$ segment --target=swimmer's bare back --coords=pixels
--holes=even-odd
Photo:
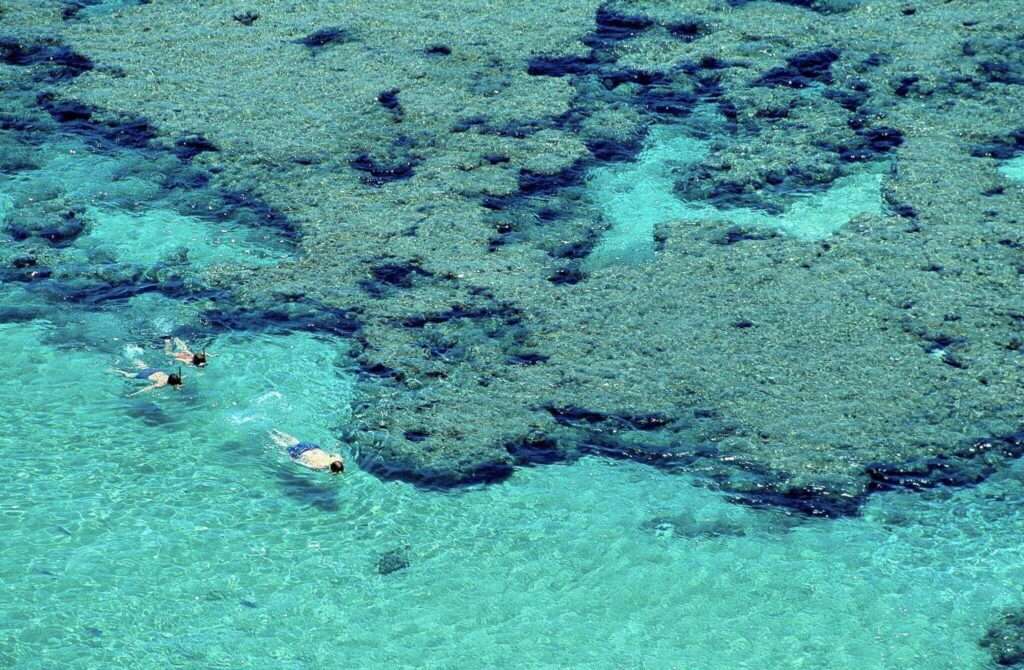
[[[117,369],[111,369],[111,371],[119,374],[128,379],[142,379],[151,382],[149,385],[130,394],[128,397],[132,397],[136,395],[154,390],[168,385],[179,390],[183,382],[181,375],[174,373],[169,373],[153,368],[147,368],[142,366],[133,371],[128,371]]]
[[[272,440],[280,447],[285,450],[293,461],[305,467],[315,470],[327,470],[335,474],[339,474],[344,471],[344,461],[340,455],[327,452],[317,445],[300,441],[294,436],[272,428],[269,433]]]
[[[294,461],[308,468],[316,470],[330,470],[333,462],[341,462],[341,455],[328,453],[322,449],[317,448],[306,451]]]

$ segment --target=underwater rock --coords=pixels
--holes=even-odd
[[[526,466],[551,464],[568,460],[571,455],[560,449],[556,439],[540,431],[533,431],[509,442],[504,447],[517,465]]]
[[[963,55],[973,61],[977,72],[985,82],[1000,84],[1024,85],[1024,35],[1020,34],[1014,37],[1006,37],[998,35],[983,35],[966,40],[961,49]]]
[[[215,331],[238,331],[280,333],[295,331],[322,333],[344,337],[349,337],[359,332],[362,326],[355,313],[344,309],[327,307],[311,301],[296,300],[291,302],[262,307],[239,307],[211,309],[204,312],[202,317],[204,324]]]
[[[995,158],[1001,160],[1011,159],[1024,152],[1024,127],[1003,136],[993,138],[989,141],[973,145],[971,149],[971,155],[975,157]]]
[[[296,41],[296,43],[305,46],[314,51],[335,44],[342,44],[351,41],[351,36],[347,30],[341,27],[336,26],[320,29]]]
[[[406,440],[413,442],[421,442],[427,439],[430,435],[430,433],[426,431],[416,430],[409,430],[404,432],[404,436]]]
[[[451,48],[443,44],[434,44],[427,46],[424,50],[424,54],[435,56],[446,56],[451,54],[452,52]]]
[[[703,22],[698,19],[689,19],[667,24],[665,25],[670,34],[679,39],[686,42],[693,41],[703,36],[709,32],[708,27]]]
[[[43,93],[37,97],[37,104],[42,108],[67,131],[77,135],[98,149],[124,148],[137,149],[146,148],[157,136],[157,130],[144,118],[119,117],[97,118],[100,113],[98,108],[74,101],[58,99],[51,93]]]
[[[381,554],[376,563],[376,568],[379,575],[388,575],[401,570],[408,568],[410,564],[408,556],[409,546],[405,546],[390,550]]]
[[[710,240],[712,244],[727,246],[731,246],[740,242],[753,241],[761,241],[768,240],[779,237],[778,233],[772,230],[739,226],[733,225],[724,230],[716,237]]]
[[[361,469],[385,481],[403,481],[428,490],[449,490],[484,484],[493,484],[505,481],[514,474],[513,464],[506,459],[492,459],[453,464],[449,463],[444,466],[428,464],[418,459],[410,459],[407,454],[400,454],[378,449],[375,454],[365,453],[361,454],[359,465]],[[371,437],[360,435],[357,439],[373,441]]]
[[[365,174],[359,179],[365,184],[371,186],[382,186],[389,183],[408,179],[415,175],[414,167],[419,163],[418,159],[398,160],[391,160],[373,157],[368,154],[364,153],[356,156],[349,161],[350,168]]]
[[[654,25],[654,21],[648,17],[622,14],[610,9],[606,5],[602,5],[595,11],[595,30],[583,38],[582,42],[588,46],[595,48],[607,48],[618,42],[632,38]]]
[[[278,235],[286,239],[296,239],[300,234],[294,223],[285,215],[258,196],[246,191],[221,189],[217,191],[217,198],[204,212],[204,217],[220,221],[227,221],[255,228],[270,228]]]
[[[869,95],[866,91],[848,91],[830,88],[824,92],[824,96],[828,99],[832,100],[848,111],[855,111],[867,102]]]
[[[250,10],[248,10],[241,13],[233,14],[232,19],[244,26],[252,26],[260,17],[260,13]]]
[[[200,135],[190,135],[176,140],[174,144],[174,154],[181,160],[185,162],[191,161],[197,155],[204,152],[218,152],[219,148],[204,137]]]
[[[509,364],[516,365],[531,366],[540,364],[546,362],[549,358],[548,356],[534,352],[516,353],[508,357],[507,361]]]
[[[374,279],[379,282],[395,287],[404,288],[411,288],[413,284],[413,278],[417,276],[424,277],[429,277],[433,274],[423,269],[416,260],[408,262],[389,262],[376,265],[371,267],[370,271]]]
[[[867,496],[854,496],[844,495],[821,488],[813,487],[790,487],[779,490],[769,484],[739,493],[728,495],[726,499],[732,503],[756,508],[779,509],[788,510],[805,516],[823,518],[838,518],[858,515]]]
[[[586,74],[595,70],[597,63],[593,56],[542,56],[533,58],[529,61],[527,71],[528,75],[557,77]]]
[[[46,78],[52,80],[71,79],[94,68],[93,62],[88,58],[55,41],[46,41],[30,44],[23,44],[19,39],[11,37],[0,37],[0,61],[8,65],[21,66],[44,65],[48,66]]]
[[[385,109],[394,113],[396,117],[401,117],[403,112],[398,96],[400,89],[394,88],[380,92],[377,97],[377,102]]]
[[[18,209],[10,218],[5,231],[16,241],[23,241],[33,237],[45,240],[51,245],[57,247],[65,246],[73,241],[85,231],[85,223],[74,210],[68,210],[58,213],[53,212],[51,208],[44,206],[51,202],[61,204],[60,199],[53,201],[44,201],[29,207]]]
[[[1019,669],[1024,667],[1024,609],[1006,611],[1000,615],[996,621],[989,626],[984,635],[978,642],[979,646],[988,651],[993,661],[1001,667]]]
[[[799,53],[787,59],[787,66],[774,68],[770,70],[754,83],[755,85],[766,86],[780,86],[799,89],[806,88],[814,83],[832,84],[831,65],[840,58],[840,50],[833,48],[826,48],[816,51]]]
[[[577,284],[585,279],[585,274],[577,267],[557,268],[548,278],[548,281],[556,285],[573,285]]]
[[[876,127],[867,129],[861,128],[857,130],[857,141],[849,145],[838,145],[834,149],[839,155],[840,160],[844,162],[860,162],[877,160],[902,145],[904,140],[901,130],[889,127]]]

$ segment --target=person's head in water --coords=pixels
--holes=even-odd
[[[330,463],[330,471],[334,474],[341,474],[344,470],[344,463],[340,460],[336,460]]]
[[[169,373],[168,378],[167,384],[173,387],[179,387],[183,384],[183,380],[180,369],[177,373]]]
[[[192,354],[192,364],[197,367],[205,367],[207,364],[207,358],[205,350],[200,352]]]

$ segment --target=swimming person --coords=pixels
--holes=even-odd
[[[183,381],[180,368],[177,373],[169,373],[155,368],[147,367],[142,361],[135,361],[136,371],[128,371],[117,369],[113,369],[110,371],[120,374],[124,377],[130,379],[150,380],[151,384],[133,393],[129,394],[130,397],[165,386],[170,386],[177,390],[181,388]]]
[[[197,353],[191,351],[186,343],[182,340],[176,337],[173,339],[174,349],[172,349],[172,341],[169,337],[164,340],[164,349],[166,354],[183,363],[197,367],[205,367],[207,364],[207,354],[205,350]]]
[[[316,470],[329,470],[334,474],[344,473],[344,463],[340,455],[327,453],[318,445],[312,443],[302,442],[293,436],[272,428],[268,433],[275,443],[286,450],[292,460],[308,468]]]

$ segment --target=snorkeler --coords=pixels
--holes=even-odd
[[[327,453],[318,445],[311,443],[301,442],[293,436],[272,428],[268,433],[275,443],[286,450],[291,459],[301,465],[314,470],[329,470],[334,474],[344,473],[344,463],[340,455]]]
[[[172,350],[172,341],[169,337],[164,339],[164,349],[165,353],[180,362],[200,368],[207,366],[207,352],[203,350],[197,353],[191,351],[186,343],[177,337],[173,339],[174,348]]]
[[[170,386],[176,390],[180,389],[183,383],[180,367],[177,373],[169,373],[155,368],[147,367],[142,361],[135,361],[136,371],[128,371],[117,369],[110,370],[119,374],[126,378],[131,379],[147,380],[152,384],[132,393],[127,397],[130,397],[165,386]]]

